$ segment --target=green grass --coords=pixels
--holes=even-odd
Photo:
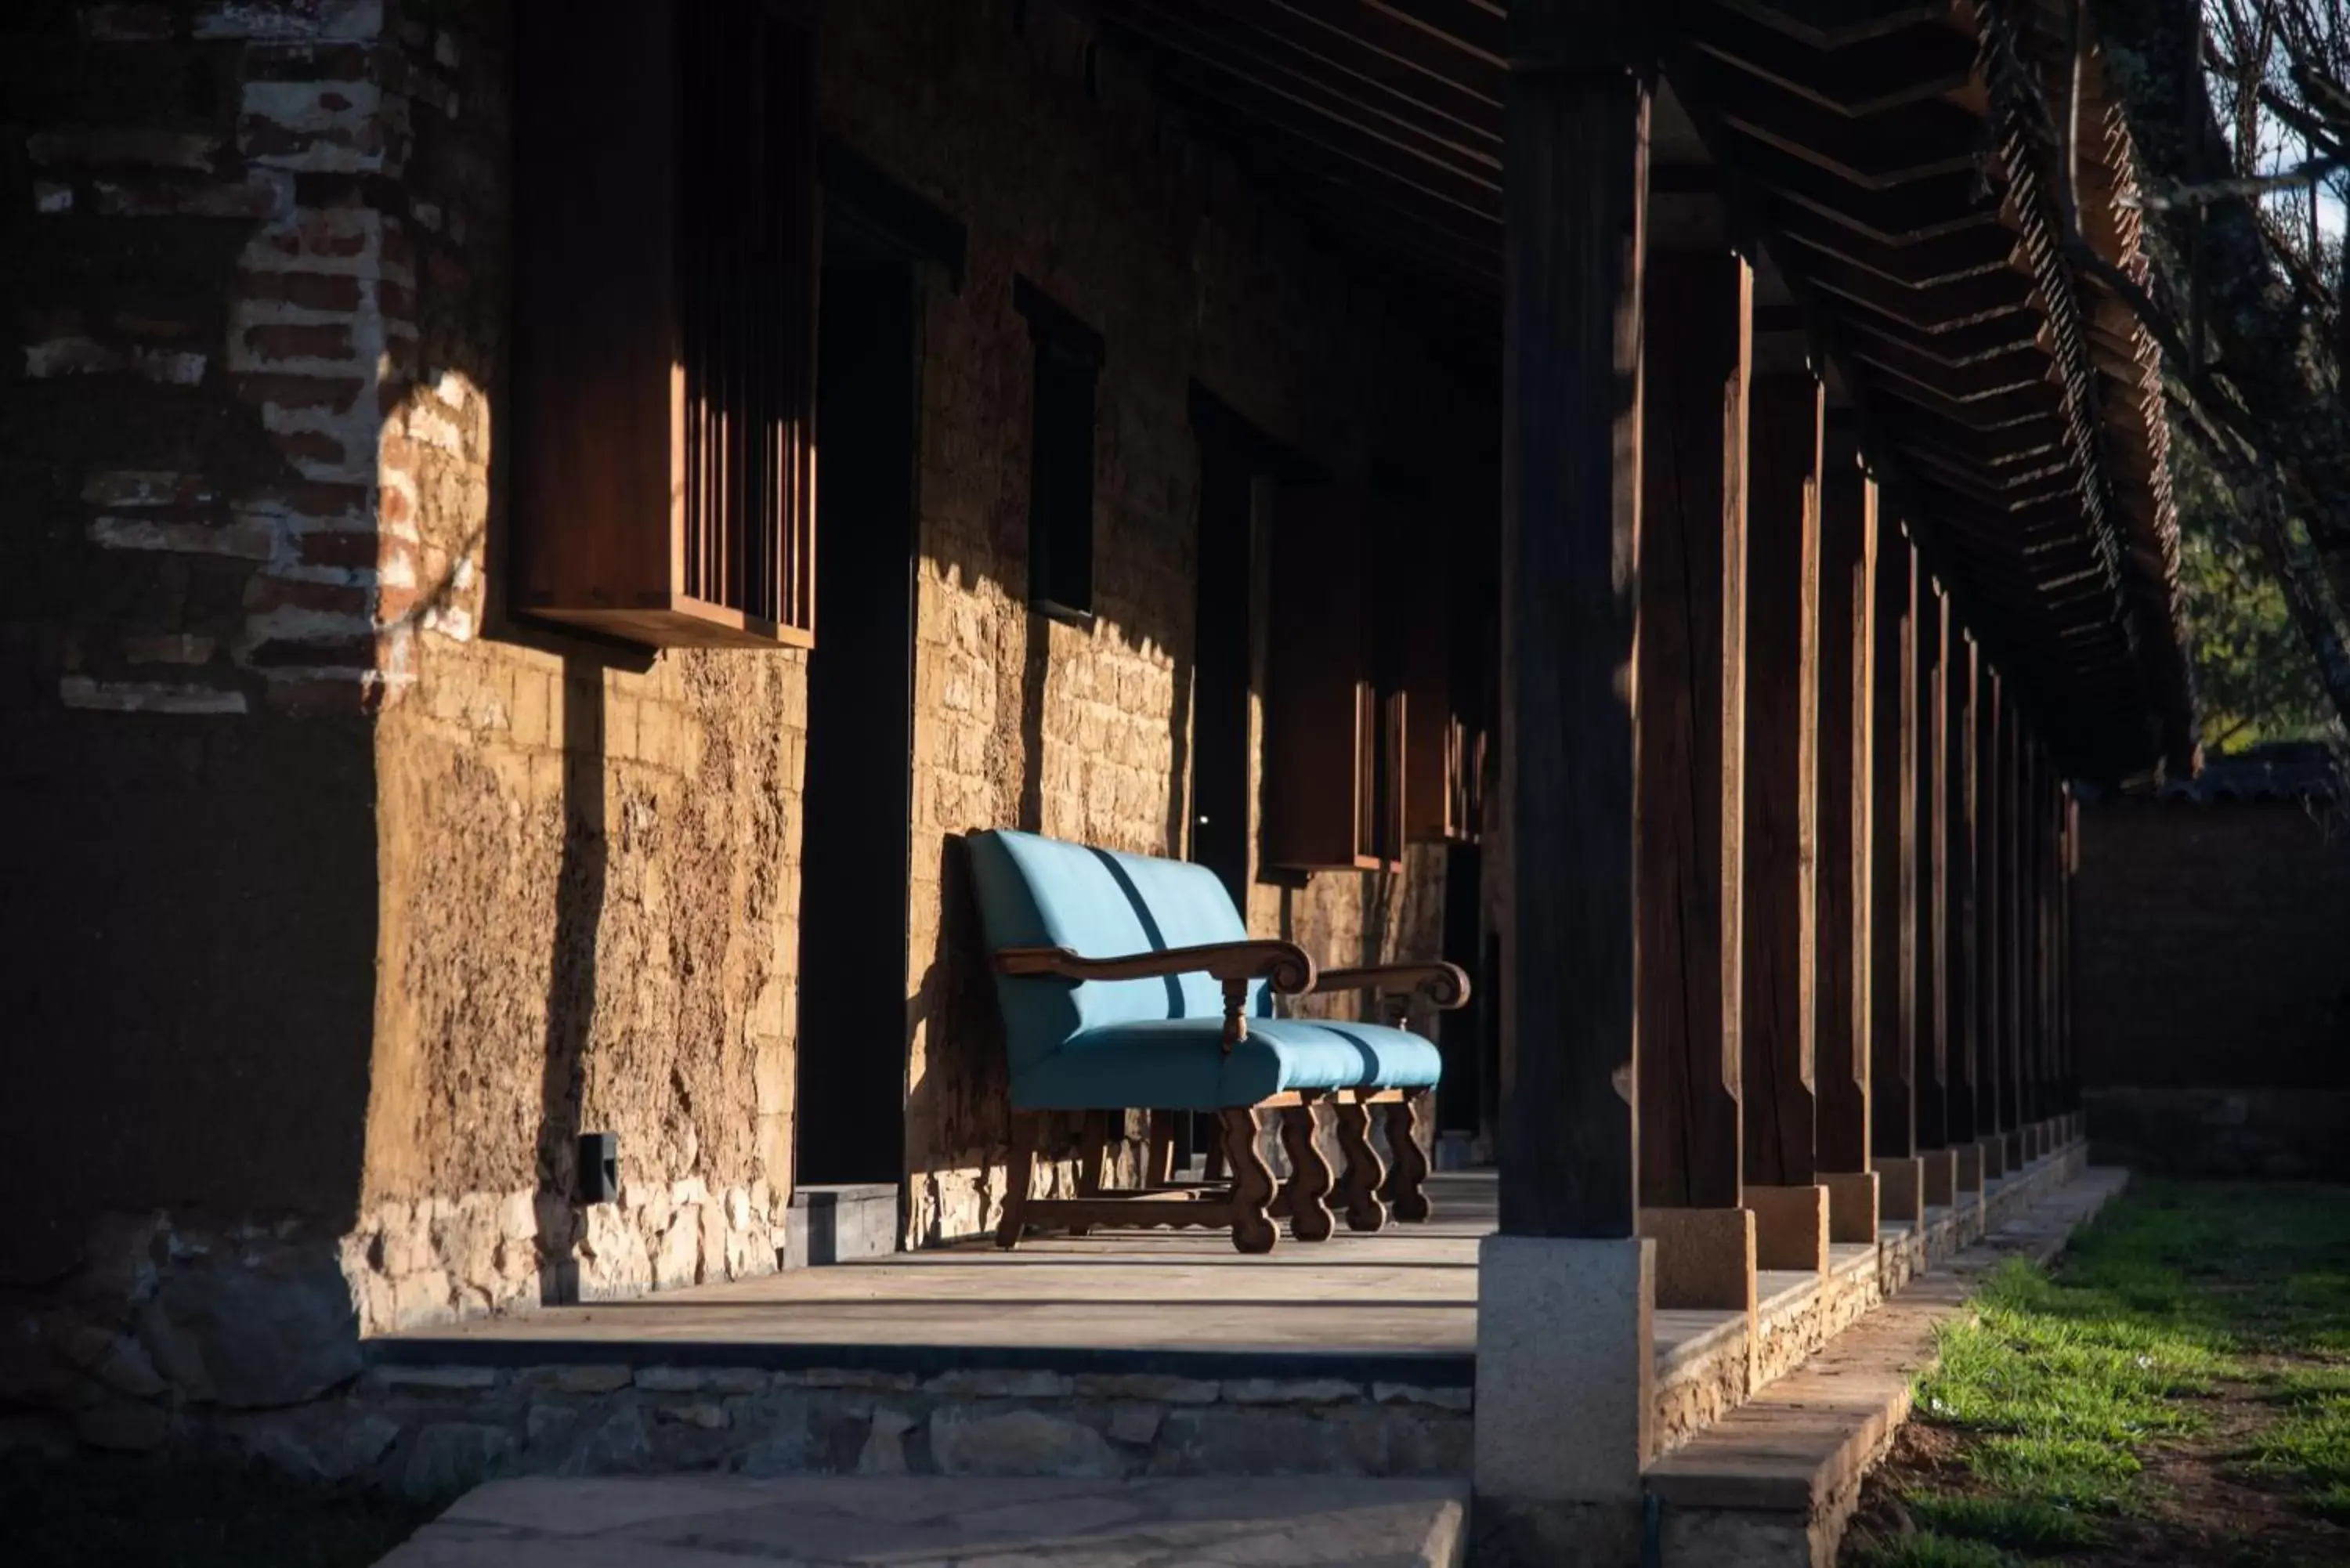
[[[2284,1479],[2303,1493],[2309,1508],[2322,1516],[2350,1524],[2350,1393],[2319,1393],[2296,1400],[2289,1416],[2264,1433],[2254,1452],[2252,1465],[2261,1471]]]
[[[2212,1461],[2282,1483],[2303,1513],[2350,1523],[2350,1205],[2341,1189],[2291,1185],[2187,1184],[2143,1181],[2082,1234],[2056,1276],[2013,1260],[1982,1284],[1971,1316],[1944,1328],[1939,1366],[1917,1387],[1918,1418],[1962,1432],[1958,1483],[1906,1498],[1919,1533],[1871,1546],[1871,1564],[1988,1563],[2094,1547],[2103,1536],[2099,1520],[2147,1511],[2159,1501],[2145,1473],[2145,1458],[2164,1446],[2201,1453],[2215,1395],[2240,1400],[2248,1383],[2276,1410],[2245,1452],[2241,1439]]]
[[[1866,1543],[1858,1554],[1865,1568],[2010,1568],[2017,1560],[1991,1542],[1921,1532],[1916,1534]]]
[[[209,1460],[88,1455],[56,1459],[19,1452],[0,1457],[0,1555],[10,1568],[368,1568],[440,1511],[446,1501],[419,1502],[356,1489],[305,1483],[265,1469]]]
[[[1903,1498],[1907,1511],[1923,1532],[1986,1543],[2032,1554],[2045,1554],[2094,1546],[2103,1541],[2105,1532],[2094,1520],[2075,1511],[2043,1501],[1928,1492],[1918,1492]]]

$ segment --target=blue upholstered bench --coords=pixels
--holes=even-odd
[[[1455,1008],[1468,998],[1466,975],[1448,962],[1323,971],[1293,942],[1253,940],[1220,878],[1198,864],[1116,853],[1023,833],[994,830],[970,838],[971,864],[1005,1025],[1014,1129],[1009,1193],[997,1242],[1010,1249],[1030,1225],[1228,1225],[1241,1251],[1269,1251],[1282,1213],[1299,1241],[1326,1240],[1335,1227],[1326,1198],[1337,1187],[1352,1229],[1376,1230],[1387,1220],[1387,1173],[1368,1137],[1370,1107],[1382,1108],[1397,1168],[1391,1194],[1396,1218],[1422,1220],[1430,1214],[1418,1127],[1441,1067],[1434,1045],[1394,1024],[1275,1016],[1274,997],[1357,989]],[[1141,1189],[1055,1199],[1031,1198],[1040,1112],[1122,1109],[1216,1113],[1230,1185],[1172,1184],[1161,1138]],[[1266,1112],[1277,1113],[1293,1174],[1278,1194],[1259,1147]],[[1315,1143],[1315,1106],[1331,1104],[1347,1172],[1337,1182]]]

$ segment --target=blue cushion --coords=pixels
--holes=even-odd
[[[997,971],[995,981],[1004,1023],[1014,1106],[1022,1109],[1138,1107],[1198,1110],[1253,1104],[1284,1090],[1433,1085],[1440,1074],[1437,1048],[1418,1035],[1375,1023],[1273,1018],[1271,995],[1262,981],[1251,984],[1251,1036],[1227,1057],[1222,1049],[1223,1001],[1221,984],[1203,973],[1117,981],[1008,976]],[[1018,832],[1001,830],[975,834],[967,842],[988,950],[1026,946],[1062,947],[1086,957],[1104,958],[1249,940],[1245,925],[1220,878],[1198,864],[1112,852]]]
[[[1130,1106],[1200,1110],[1253,1104],[1285,1089],[1424,1087],[1438,1083],[1441,1064],[1437,1047],[1416,1033],[1379,1024],[1300,1019],[1263,1019],[1251,1022],[1249,1037],[1224,1055],[1220,1021],[1188,1019],[1125,1022],[1081,1032],[1049,1057],[1013,1075],[1012,1097],[1015,1109],[1031,1110]]]
[[[1066,948],[1082,956],[1106,958],[1249,939],[1245,926],[1220,878],[1198,864],[1118,853],[1018,832],[999,830],[972,835],[969,841],[972,868],[988,948],[1043,946]],[[1009,976],[996,974],[1011,1066],[1015,1075],[1081,1032],[1118,1023],[1174,1018],[1222,1019],[1222,984],[1203,973],[1118,981]],[[1262,981],[1252,986],[1250,1012],[1268,1016],[1271,1009]],[[1139,1099],[1099,1103],[1142,1105]]]

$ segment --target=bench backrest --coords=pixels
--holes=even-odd
[[[1247,939],[1246,927],[1218,876],[1198,864],[1108,851],[1020,832],[995,830],[972,835],[967,843],[988,950],[1019,946],[1063,947],[1085,957],[1105,958]],[[995,974],[1013,1071],[1040,1060],[1082,1030],[1117,1023],[1183,1017],[1222,1020],[1222,985],[1204,974],[1113,981],[1004,976]],[[1269,1016],[1269,1002],[1261,981],[1253,984],[1249,1011],[1255,1016]]]

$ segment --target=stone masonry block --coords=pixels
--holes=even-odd
[[[1529,1503],[1623,1503],[1638,1499],[1642,1470],[1653,1445],[1655,1245],[1646,1239],[1586,1240],[1494,1235],[1480,1243],[1474,1474],[1480,1496]]]
[[[1880,1220],[1884,1224],[1905,1224],[1914,1229],[1922,1224],[1925,1203],[1924,1163],[1917,1158],[1877,1158],[1875,1172],[1878,1179]]]
[[[1638,1219],[1641,1235],[1656,1241],[1656,1303],[1659,1308],[1743,1311],[1752,1323],[1755,1304],[1756,1230],[1752,1210],[1742,1209],[1642,1209]]]
[[[1778,1187],[1749,1184],[1744,1192],[1746,1205],[1755,1215],[1756,1261],[1758,1268],[1825,1273],[1829,1260],[1830,1203],[1828,1189],[1816,1185]]]
[[[1877,1170],[1821,1173],[1818,1179],[1829,1196],[1831,1242],[1874,1244],[1877,1241],[1881,1209],[1880,1182]]]

